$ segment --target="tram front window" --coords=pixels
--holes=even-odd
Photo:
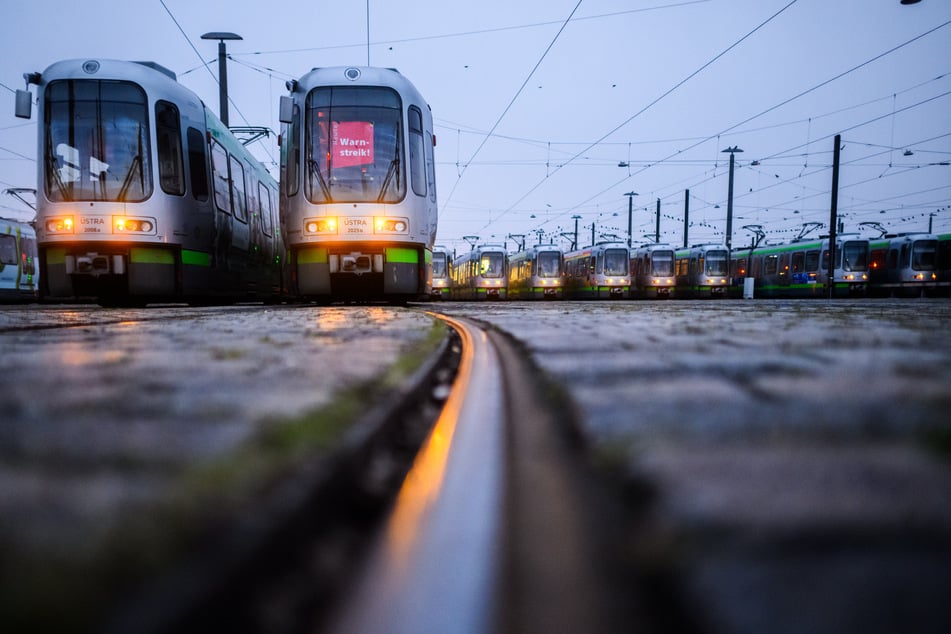
[[[443,253],[438,253],[434,254],[433,253],[432,264],[433,277],[446,277],[446,255]]]
[[[706,275],[715,276],[725,276],[728,272],[728,260],[726,251],[708,251],[706,255]]]
[[[849,271],[868,271],[868,257],[869,253],[868,244],[864,242],[846,242],[843,246],[843,269]]]
[[[651,275],[658,276],[672,276],[674,269],[674,253],[671,251],[656,251],[652,254],[651,267]]]
[[[603,274],[613,276],[622,276],[628,274],[629,262],[629,257],[627,251],[622,249],[607,249],[604,253],[604,263]]]
[[[538,254],[537,259],[537,273],[539,277],[546,277],[550,278],[559,276],[559,269],[560,257],[559,253],[553,252],[543,252]]]
[[[401,130],[401,100],[396,92],[388,88],[346,86],[314,89],[308,96],[306,114],[306,196],[312,203],[349,202],[392,203],[400,202],[406,194],[406,168]]]
[[[152,194],[152,181],[146,95],[140,87],[130,82],[85,79],[81,80],[60,80],[51,82],[45,91],[44,140],[45,189],[48,199],[55,202],[86,200],[135,202],[147,199]]]
[[[912,268],[915,270],[935,270],[936,266],[937,240],[918,240],[914,242],[912,250]]]
[[[481,255],[480,264],[480,272],[483,277],[490,278],[498,278],[503,276],[504,270],[504,265],[503,254],[499,253],[485,253]]]

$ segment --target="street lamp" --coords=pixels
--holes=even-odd
[[[728,253],[731,251],[732,241],[733,202],[734,180],[735,153],[744,151],[736,146],[725,148],[722,152],[730,154],[728,192],[727,216],[726,231],[726,245]]]
[[[627,196],[629,200],[628,219],[628,239],[627,244],[630,249],[632,242],[632,223],[633,201],[633,197],[638,195],[638,193],[632,191],[624,194],[624,196]]]
[[[243,38],[235,33],[227,32],[209,32],[200,37],[204,40],[219,40],[218,49],[219,89],[220,118],[225,127],[229,127],[228,112],[228,100],[226,58],[227,59],[225,40],[242,40]]]

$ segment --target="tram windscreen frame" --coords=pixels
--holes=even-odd
[[[406,165],[403,135],[403,108],[399,94],[394,89],[372,86],[332,86],[315,88],[307,96],[305,112],[305,194],[311,203],[399,203],[406,195]]]
[[[153,190],[148,109],[148,101],[144,90],[133,82],[114,80],[82,79],[52,80],[45,89],[44,134],[45,187],[47,198],[52,202],[91,201],[139,202],[149,199]]]

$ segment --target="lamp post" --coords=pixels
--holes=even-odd
[[[744,151],[736,146],[725,148],[722,152],[730,154],[728,192],[727,216],[726,229],[726,245],[728,253],[731,253],[732,241],[733,202],[734,181],[735,153]]]
[[[225,40],[242,40],[243,38],[235,33],[227,32],[209,32],[200,37],[204,40],[219,40],[218,49],[219,89],[220,118],[225,127],[229,127],[228,112],[227,72],[226,63],[227,57]]]
[[[628,211],[628,228],[627,232],[628,236],[627,245],[630,248],[632,244],[632,226],[633,204],[633,197],[639,194],[636,192],[632,191],[624,194],[624,196],[627,196],[629,200]]]

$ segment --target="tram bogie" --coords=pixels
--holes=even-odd
[[[545,299],[562,299],[564,292],[564,257],[560,247],[553,245],[535,245],[510,256],[508,262],[509,279],[508,290],[509,298],[530,300]]]
[[[619,299],[628,298],[630,294],[630,250],[625,244],[618,242],[604,242],[565,254],[565,270],[566,276],[565,295],[566,299]]]
[[[278,223],[276,181],[193,92],[180,85],[172,72],[154,63],[88,59],[62,61],[28,77],[38,88],[38,151],[37,228],[43,297],[54,299],[91,298],[105,304],[143,303],[149,301],[224,301],[277,298],[282,291],[283,244]],[[31,115],[18,108],[18,116]]]
[[[305,298],[329,300],[404,300],[428,297],[432,291],[432,252],[437,225],[433,122],[429,107],[412,83],[395,70],[369,67],[316,68],[297,80],[288,82],[289,95],[281,98],[281,208],[290,261],[292,291]]]

